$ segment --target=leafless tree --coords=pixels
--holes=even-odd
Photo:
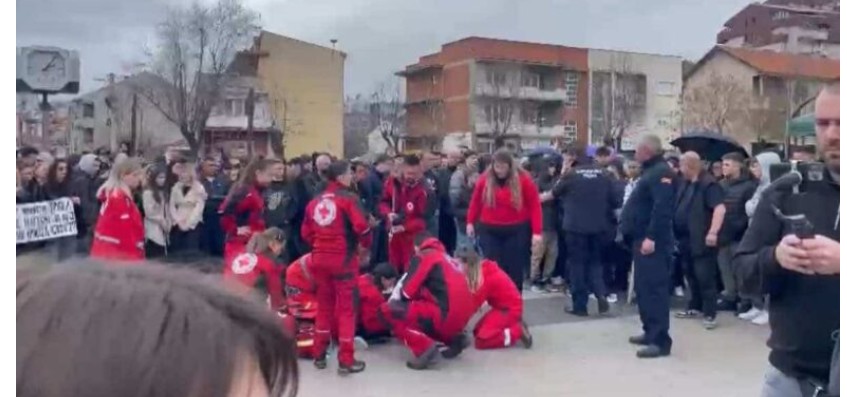
[[[617,150],[621,149],[623,138],[636,126],[644,123],[646,115],[646,76],[634,70],[631,58],[628,54],[616,54],[610,59],[607,71],[594,72],[599,73],[601,78],[595,79],[599,85],[594,89],[596,100],[603,101],[599,118],[600,123],[594,124],[600,130],[595,136],[612,139]]]
[[[403,132],[405,112],[402,100],[401,101],[400,90],[397,80],[392,78],[382,83],[380,83],[371,95],[369,105],[370,123],[378,132],[387,145],[388,149],[394,153],[400,153],[400,142],[403,137]]]
[[[495,140],[500,139],[508,134],[520,117],[521,106],[520,91],[522,75],[506,65],[493,64],[487,66],[484,93],[486,97],[484,109],[486,118],[490,127],[490,134]]]
[[[190,148],[196,152],[199,148],[200,136],[213,107],[219,101],[222,88],[230,77],[226,70],[238,52],[249,46],[259,30],[259,15],[245,6],[241,0],[219,0],[211,5],[197,1],[188,7],[170,9],[166,18],[158,27],[155,46],[151,54],[152,61],[149,65],[149,71],[163,79],[167,84],[136,87],[138,92],[148,100],[168,119],[177,125]]]
[[[753,98],[749,90],[734,76],[712,72],[704,84],[687,89],[683,99],[684,125],[686,129],[699,128],[706,128],[722,134],[739,131],[730,131],[732,127],[744,128],[750,112],[750,108],[753,103]]]
[[[296,102],[293,98],[289,98],[281,89],[278,88],[273,91],[277,94],[269,98],[273,125],[269,132],[271,148],[278,158],[285,158],[285,147],[287,146],[289,138],[302,133],[302,120],[297,116],[296,107]]]

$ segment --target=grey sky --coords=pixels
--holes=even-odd
[[[347,94],[365,93],[405,65],[413,62],[421,55],[437,51],[441,44],[472,35],[579,46],[679,55],[695,60],[709,49],[724,21],[750,1],[743,0],[426,0],[245,0],[248,5],[261,13],[264,28],[277,33],[328,46],[331,38],[339,39],[338,48],[348,53],[345,80]],[[133,61],[142,60],[144,47],[152,42],[153,30],[169,6],[188,0],[17,0],[17,45],[37,44],[54,45],[80,50],[82,60],[84,92],[98,86],[94,79],[103,77],[110,72],[122,73]]]

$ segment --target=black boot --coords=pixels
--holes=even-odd
[[[466,334],[463,332],[453,339],[447,349],[443,350],[441,353],[442,357],[448,359],[452,359],[460,355],[464,349],[470,346],[470,342]]]
[[[423,370],[429,368],[435,361],[439,352],[439,346],[436,344],[434,344],[420,356],[406,362],[407,367],[411,369],[418,370]]]
[[[642,335],[633,336],[628,339],[629,343],[631,344],[644,346],[648,345],[648,343],[644,334],[640,334]]]
[[[610,305],[606,297],[601,297],[603,298],[598,298],[598,311],[600,315],[602,315],[608,313],[610,309]]]
[[[654,345],[648,345],[637,351],[637,358],[655,358],[662,357],[670,355],[669,349],[663,349],[658,346]]]
[[[314,366],[318,369],[322,370],[327,368],[327,355],[325,352],[324,354],[316,356],[314,360]]]
[[[337,371],[339,375],[347,375],[361,372],[365,370],[366,366],[365,362],[357,360],[354,360],[353,364],[347,365],[340,364]]]

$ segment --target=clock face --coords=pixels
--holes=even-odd
[[[29,82],[42,88],[59,90],[67,83],[68,77],[66,68],[67,60],[61,52],[57,51],[52,51],[36,50],[29,53],[27,59],[27,74]]]

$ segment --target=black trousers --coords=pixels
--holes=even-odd
[[[628,277],[632,261],[632,256],[628,249],[613,241],[605,246],[602,253],[604,270],[604,278],[605,284],[609,292],[624,292],[628,290]]]
[[[500,226],[480,225],[478,233],[480,245],[485,258],[495,261],[509,276],[515,284],[519,291],[523,291],[524,277],[530,266],[531,248],[531,231],[528,222],[523,224]]]
[[[215,257],[223,257],[223,252],[225,235],[220,224],[220,217],[216,211],[204,211],[203,220],[198,226],[199,232],[199,248],[204,252]]]
[[[439,239],[445,247],[448,253],[452,253],[456,251],[457,237],[456,227],[453,215],[447,215],[447,212],[442,209],[439,214],[439,218],[438,227],[439,227],[438,234]]]
[[[692,254],[687,241],[680,241],[680,257],[688,284],[689,284],[690,294],[687,310],[695,310],[700,311],[707,317],[714,317],[716,314],[716,309],[718,293],[717,280],[718,276],[717,249],[709,249],[703,254],[696,256]]]
[[[670,296],[668,292],[671,281],[671,274],[670,270],[672,258],[672,248],[670,244],[656,243],[655,251],[649,255],[644,255],[640,253],[641,240],[636,240],[633,245],[634,261],[634,285],[640,317],[645,337],[648,344],[655,345],[664,350],[670,351],[672,344],[672,340],[669,334],[669,324]]]
[[[158,244],[150,240],[145,240],[145,251],[146,259],[156,259],[164,257],[166,254],[166,247]]]
[[[568,247],[568,264],[570,271],[570,285],[574,311],[586,312],[587,308],[588,296],[589,292],[593,293],[598,300],[606,298],[606,290],[603,275],[602,251],[606,246],[604,234],[585,234],[568,232],[566,236],[566,243]]]
[[[177,226],[171,231],[170,238],[170,242],[168,255],[191,253],[199,252],[200,246],[200,237],[201,235],[199,227],[191,230],[185,231],[180,230]]]

